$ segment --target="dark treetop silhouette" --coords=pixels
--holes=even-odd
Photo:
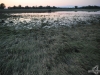
[[[4,3],[1,3],[0,5],[0,9],[4,9],[6,7]]]

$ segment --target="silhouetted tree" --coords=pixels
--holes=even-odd
[[[54,7],[48,6],[43,7],[45,6],[37,6],[39,7],[35,6],[30,7],[28,6],[22,7],[21,5],[17,6],[14,5],[13,7],[8,7],[8,9],[56,9],[58,7],[52,6]]]
[[[0,9],[4,9],[6,7],[4,3],[1,3],[0,5]]]
[[[75,9],[79,8],[77,7],[79,6],[75,6]]]
[[[40,9],[41,9],[44,7],[42,6],[37,7]]]
[[[58,8],[54,6],[52,8],[54,9]]]
[[[13,8],[9,6],[8,9],[12,9]]]
[[[17,9],[17,5],[16,7],[15,5],[11,8],[16,9]]]
[[[90,5],[81,7],[83,9],[100,9],[100,6],[93,6]]]
[[[30,7],[29,6],[25,6],[25,9],[29,9]]]
[[[46,6],[47,10],[48,9],[52,8],[50,6]]]
[[[21,9],[21,5],[20,6],[19,4],[18,9]]]
[[[35,6],[33,6],[32,9],[35,9]]]

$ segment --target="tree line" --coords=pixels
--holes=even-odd
[[[53,6],[35,6],[29,7],[31,6],[26,6],[24,7],[20,5],[16,6],[15,5],[12,7],[8,7],[8,9],[57,9],[59,7]],[[87,5],[89,6],[84,6],[80,7],[76,6],[73,8],[78,9],[100,9],[100,6],[95,6]],[[0,4],[0,9],[5,9],[6,5],[3,3]],[[66,6],[66,8],[67,8],[67,7]]]
[[[85,6],[79,8],[86,9],[100,9],[100,6],[94,6],[88,5],[90,6]]]
[[[53,7],[49,6],[37,6],[39,7],[35,6],[30,7],[28,6],[23,7],[20,5],[18,6],[8,7],[8,9],[56,9],[58,7],[52,6]]]

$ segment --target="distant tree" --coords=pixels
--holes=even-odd
[[[100,6],[93,6],[89,5],[87,6],[83,6],[80,8],[85,9],[100,9]]]
[[[17,9],[17,5],[16,7],[15,5],[11,8],[16,9]]]
[[[9,6],[8,9],[12,9],[13,8]]]
[[[44,7],[42,6],[37,7],[40,9],[41,9]]]
[[[0,5],[0,9],[4,9],[6,7],[4,3],[1,3]]]
[[[19,4],[18,9],[21,9],[22,6],[20,5]]]
[[[53,6],[53,9],[56,9],[58,7]]]
[[[35,6],[32,6],[32,9],[35,9]]]
[[[75,6],[75,9],[79,8],[77,7],[79,6]]]
[[[29,9],[30,7],[29,6],[25,6],[25,9]]]
[[[50,6],[46,6],[47,10],[48,9],[52,8]]]

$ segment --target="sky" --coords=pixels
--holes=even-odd
[[[75,5],[80,6],[94,5],[100,6],[100,0],[0,0],[0,3],[3,3],[7,6],[5,7],[11,6],[15,6],[13,5],[19,6],[17,5],[28,6],[26,5],[31,6],[41,6],[39,5],[45,6],[50,5],[51,6],[64,7],[62,6],[66,7],[70,6],[68,7],[73,6],[77,6]]]

